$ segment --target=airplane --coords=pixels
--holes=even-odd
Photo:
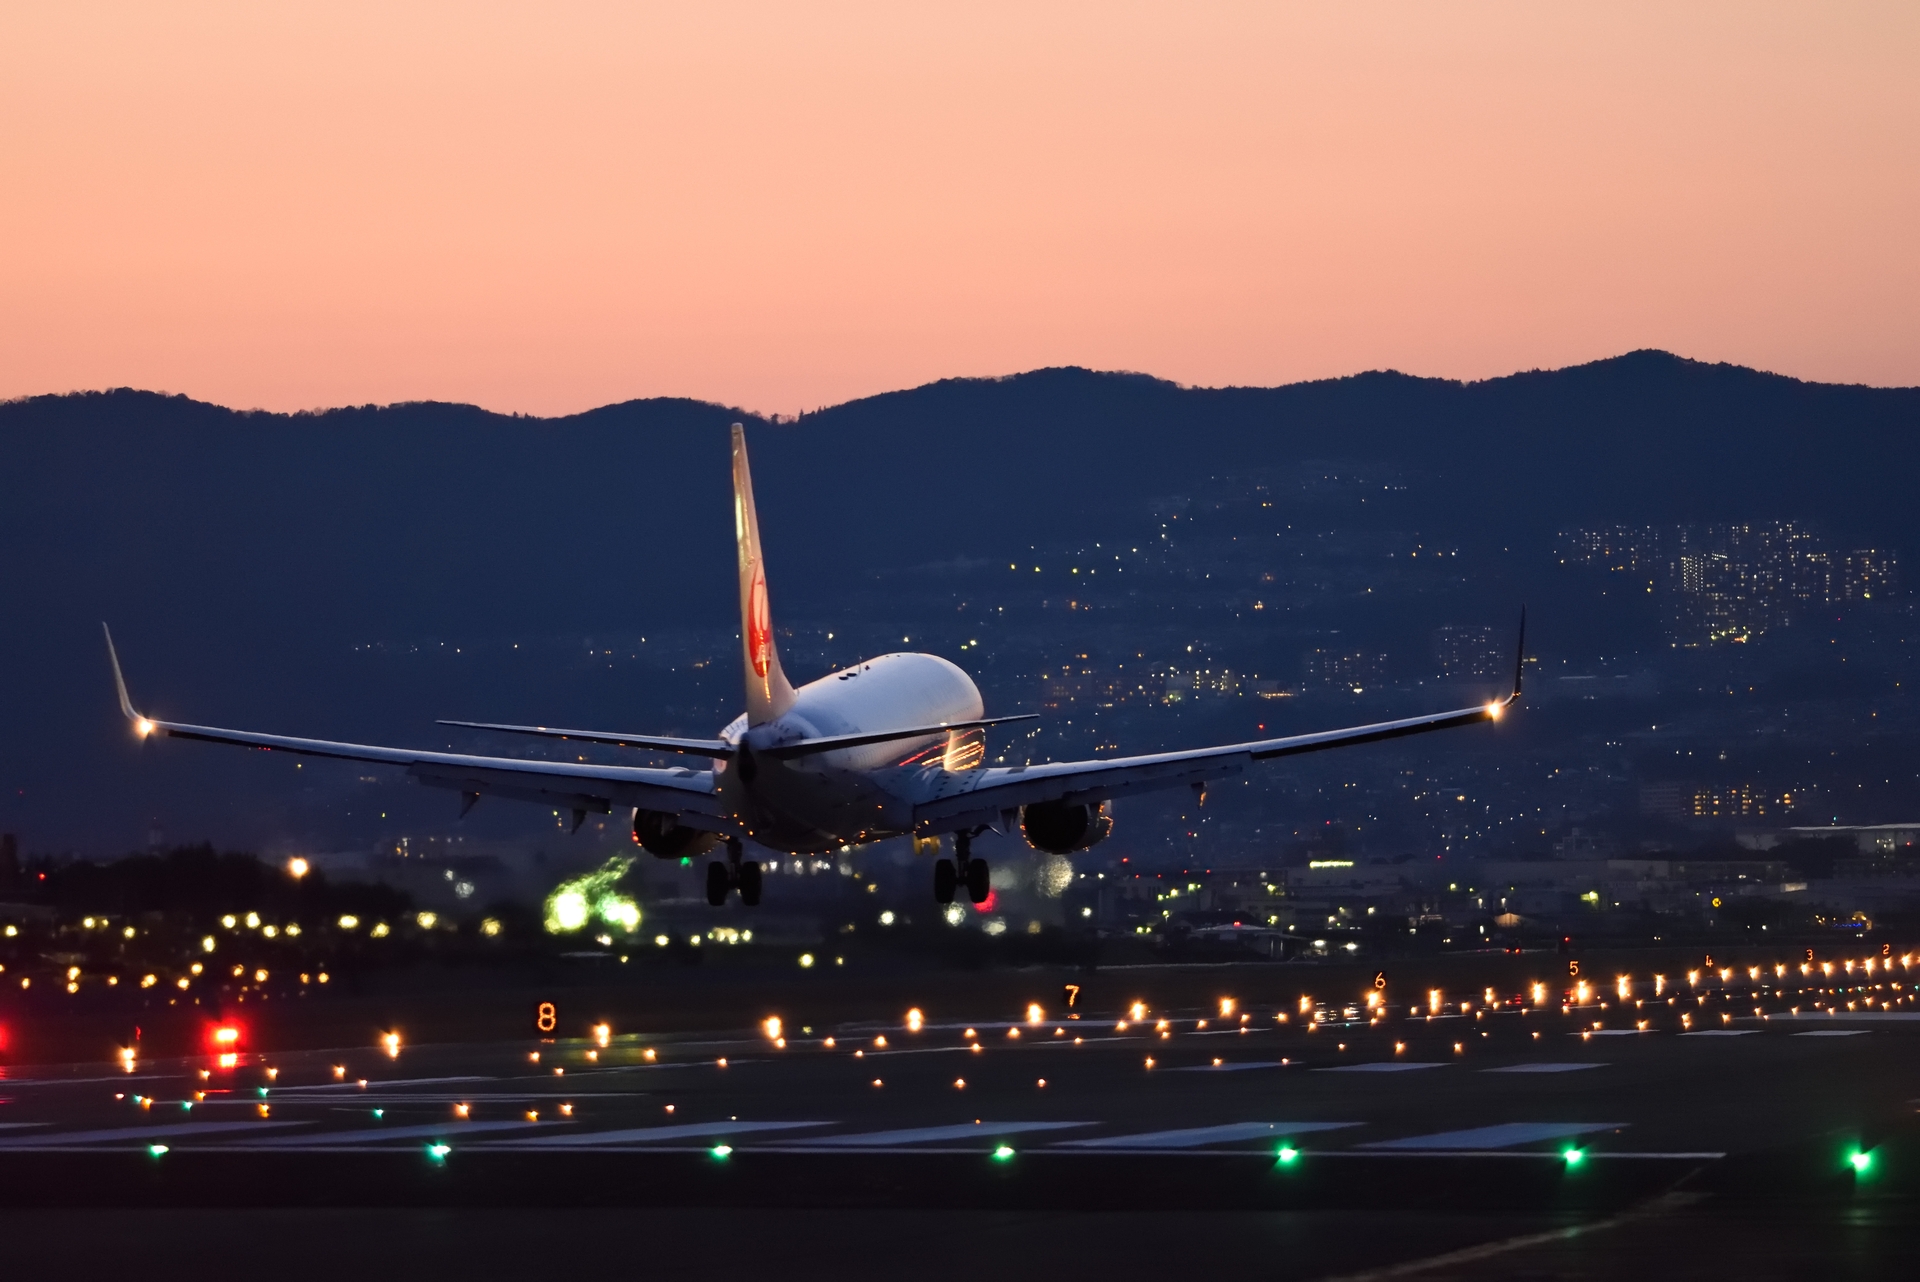
[[[890,837],[952,835],[953,858],[938,857],[933,872],[935,900],[950,904],[960,888],[977,905],[990,895],[988,863],[970,852],[973,839],[987,832],[1020,833],[1034,850],[1067,857],[1109,837],[1115,798],[1188,787],[1203,805],[1207,783],[1245,773],[1257,762],[1498,720],[1521,695],[1525,610],[1510,692],[1474,707],[1337,730],[1155,754],[998,767],[984,766],[986,731],[1038,718],[1031,713],[986,717],[982,695],[966,672],[945,658],[927,653],[885,653],[793,688],[778,656],[743,426],[732,427],[732,469],[745,710],[711,740],[467,721],[438,722],[467,729],[590,743],[705,759],[707,768],[663,768],[559,762],[373,746],[192,725],[144,716],[133,705],[109,629],[102,624],[121,710],[141,740],[160,736],[399,766],[420,783],[462,793],[462,817],[484,796],[521,800],[572,812],[575,833],[588,815],[631,809],[634,842],[661,859],[698,858],[721,846],[726,854],[706,866],[707,899],[718,908],[735,892],[748,907],[761,899],[761,865],[743,857],[747,840],[780,853],[815,854]]]

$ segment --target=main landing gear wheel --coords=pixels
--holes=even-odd
[[[988,865],[984,859],[973,858],[967,863],[966,882],[969,897],[975,905],[981,904],[989,897],[991,890]]]
[[[958,878],[952,861],[942,858],[935,863],[934,872],[934,891],[937,902],[944,905],[952,903],[958,883]]]
[[[708,903],[715,907],[723,906],[731,889],[732,880],[727,865],[718,861],[708,863],[706,882],[706,894]]]
[[[739,866],[738,886],[742,903],[746,906],[757,906],[760,900],[762,885],[762,869],[759,861],[745,861]]]

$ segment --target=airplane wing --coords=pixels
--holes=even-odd
[[[480,796],[498,796],[573,811],[576,829],[586,813],[612,813],[616,806],[632,806],[678,814],[684,826],[716,831],[731,830],[715,793],[711,770],[636,768],[468,755],[300,738],[164,721],[141,715],[132,705],[109,632],[107,643],[121,709],[141,738],[160,735],[305,755],[397,765],[422,784],[460,791],[470,804]]]
[[[1513,687],[1505,697],[1474,707],[1343,729],[1185,751],[1120,758],[934,773],[930,792],[915,801],[914,816],[916,831],[941,831],[976,826],[1009,827],[1018,808],[1043,802],[1094,803],[1122,796],[1184,786],[1202,788],[1209,781],[1242,773],[1255,762],[1499,720],[1521,693],[1525,619],[1523,611]]]
[[[614,746],[693,755],[725,760],[735,756],[735,745],[719,739],[691,739],[626,733],[440,719],[437,724],[464,728],[603,744]]]

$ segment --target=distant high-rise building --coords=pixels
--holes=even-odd
[[[1660,564],[1664,531],[1658,527],[1642,526],[1606,526],[1560,531],[1557,553],[1561,563],[1621,572],[1652,571]]]
[[[1840,559],[1839,569],[1827,599],[1834,601],[1866,601],[1887,598],[1897,589],[1898,561],[1892,552],[1882,549],[1859,549]]]
[[[1357,693],[1386,684],[1387,656],[1377,653],[1317,649],[1305,655],[1305,672],[1307,685],[1349,689]]]
[[[1434,656],[1439,674],[1446,679],[1463,679],[1501,676],[1512,657],[1505,652],[1509,640],[1492,626],[1448,625],[1437,630],[1433,637]]]

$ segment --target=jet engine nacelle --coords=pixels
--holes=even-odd
[[[717,834],[686,827],[678,823],[678,814],[636,809],[633,828],[635,840],[648,852],[662,859],[674,859],[698,856],[713,848],[720,840]]]
[[[1104,801],[1089,805],[1050,801],[1023,807],[1021,814],[1021,826],[1029,845],[1041,852],[1062,855],[1090,848],[1110,835],[1114,824]]]

